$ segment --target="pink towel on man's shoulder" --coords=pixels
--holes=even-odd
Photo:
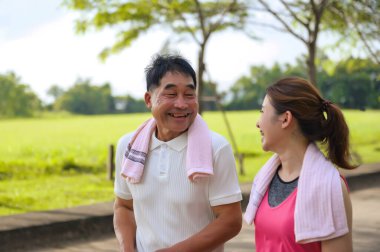
[[[211,135],[207,125],[200,115],[198,114],[188,130],[188,140],[186,158],[186,163],[187,175],[191,181],[196,181],[197,178],[212,175],[213,173],[212,146]],[[121,175],[127,179],[130,183],[139,183],[143,174],[145,163],[149,149],[150,139],[156,128],[156,121],[152,118],[142,124],[137,130],[133,136],[125,152],[122,166]]]
[[[330,239],[341,236],[349,232],[345,211],[341,184],[341,180],[338,170],[325,157],[314,143],[310,143],[306,151],[298,183],[298,189],[294,215],[295,223],[295,234],[296,242],[301,243],[305,243]],[[280,163],[279,156],[275,154],[261,169],[255,177],[252,188],[249,203],[244,218],[248,224],[252,224],[257,210],[266,191]]]

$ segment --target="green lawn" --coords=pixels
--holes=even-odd
[[[89,116],[45,116],[41,118],[25,119],[0,120],[0,215],[14,214],[30,211],[60,208],[93,203],[113,199],[112,182],[106,180],[105,168],[107,157],[107,152],[109,144],[116,144],[119,137],[125,133],[134,130],[137,126],[150,117],[150,113],[140,114]],[[261,151],[260,136],[256,126],[256,122],[259,115],[258,111],[246,111],[244,112],[228,112],[227,116],[231,125],[239,150],[249,155],[244,161],[246,175],[238,177],[242,183],[251,181],[256,172],[264,163],[271,154]],[[363,163],[380,162],[380,111],[344,111],[351,131],[353,151],[360,156]],[[205,112],[204,117],[211,129],[225,136],[230,140],[221,113],[215,112]]]

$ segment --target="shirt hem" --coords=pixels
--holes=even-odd
[[[114,194],[118,197],[126,200],[130,200],[133,199],[131,194],[126,194],[119,191],[116,191],[115,189]]]
[[[241,192],[231,195],[215,198],[210,200],[210,204],[211,206],[215,206],[227,204],[238,202],[242,200],[242,196]]]

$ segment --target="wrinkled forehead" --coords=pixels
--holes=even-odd
[[[170,87],[173,87],[173,85],[175,86],[179,84],[189,86],[193,86],[191,87],[195,89],[195,85],[192,76],[186,73],[178,71],[167,71],[162,77],[159,82],[159,86],[162,88],[166,88],[166,86],[170,85]],[[184,83],[184,79],[186,79],[185,81]]]

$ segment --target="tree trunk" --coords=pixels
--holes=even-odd
[[[204,55],[206,43],[206,41],[200,45],[200,48],[198,56],[198,71],[197,76],[198,78],[197,83],[198,81],[197,90],[198,94],[199,110],[199,114],[202,114],[203,110],[203,102],[202,100],[203,94],[204,80],[203,75],[204,77],[205,68],[204,59]]]
[[[314,41],[312,42],[307,44],[309,54],[306,61],[308,68],[308,77],[311,83],[316,86],[317,84],[316,68],[315,64],[316,50],[316,41]]]

